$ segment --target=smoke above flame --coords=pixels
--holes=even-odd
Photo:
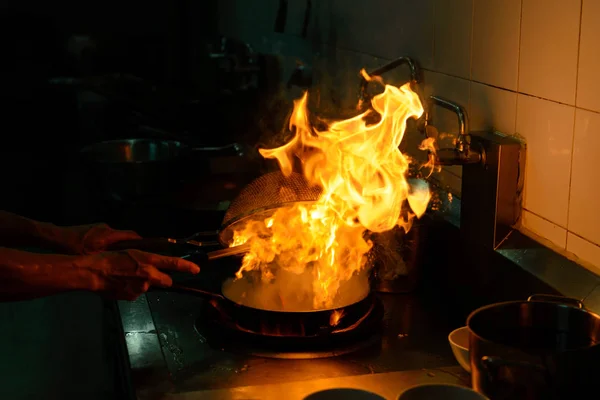
[[[409,118],[419,118],[424,112],[419,96],[406,84],[399,87],[385,85],[383,92],[373,97],[371,104],[373,109],[349,119],[333,122],[323,131],[316,130],[309,122],[307,106],[308,94],[295,101],[288,128],[294,133],[293,138],[281,147],[260,150],[261,155],[268,159],[276,159],[283,174],[290,175],[298,165],[309,184],[321,186],[322,194],[314,203],[298,203],[279,209],[263,220],[251,221],[235,232],[232,245],[251,243],[251,251],[245,255],[242,266],[236,275],[238,279],[251,272],[253,276],[259,271],[263,283],[272,283],[282,276],[298,276],[298,288],[292,289],[287,281],[285,297],[288,303],[308,301],[314,309],[325,309],[337,306],[341,286],[348,290],[343,284],[368,267],[367,254],[374,244],[367,238],[366,232],[381,233],[399,227],[409,230],[413,219],[424,214],[431,197],[428,186],[411,187],[407,179],[409,160],[399,149]],[[369,113],[377,113],[381,117],[377,123],[369,124],[364,121]],[[306,276],[310,277],[310,285],[306,285]]]

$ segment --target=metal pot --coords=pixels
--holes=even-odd
[[[470,334],[470,359],[473,389],[495,400],[506,399],[515,400],[588,398],[589,394],[597,391],[597,380],[600,376],[600,316],[585,309],[580,301],[559,296],[535,295],[524,301],[513,301],[489,305],[476,310],[468,317],[467,324]]]
[[[168,192],[180,179],[185,171],[186,161],[218,157],[239,156],[243,154],[243,149],[240,145],[235,144],[219,147],[207,147],[193,148],[175,140],[149,139],[123,139],[100,142],[90,145],[81,150],[81,154],[86,164],[90,166],[93,174],[111,194],[123,199],[130,199],[142,196]]]

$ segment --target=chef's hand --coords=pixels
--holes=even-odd
[[[138,234],[132,231],[115,230],[104,224],[94,224],[90,225],[73,226],[61,228],[62,232],[59,239],[61,245],[70,252],[76,254],[95,254],[106,250],[112,245],[121,241],[138,239],[142,239]]]
[[[126,250],[115,252],[104,252],[82,257],[80,267],[89,272],[89,289],[93,291],[98,292],[107,297],[119,300],[134,300],[139,296],[147,291],[151,286],[168,287],[172,285],[171,277],[160,270],[175,271],[197,274],[201,269],[195,264],[177,257],[170,257],[134,250]]]

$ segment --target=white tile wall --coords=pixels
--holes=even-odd
[[[511,91],[473,82],[470,86],[471,90],[469,114],[470,120],[471,130],[475,131],[492,130],[502,132],[506,134],[515,134],[517,94]]]
[[[569,232],[567,238],[567,251],[575,255],[582,260],[592,265],[585,265],[597,274],[600,274],[600,251],[600,247],[580,237]]]
[[[434,69],[444,73],[468,79],[470,75],[472,26],[473,0],[435,0],[435,28],[434,39],[435,43],[434,54]]]
[[[309,42],[314,52],[327,47],[349,50],[343,58],[336,52],[322,52],[320,56],[336,58],[327,72],[333,85],[351,85],[337,90],[341,93],[354,93],[354,71],[343,72],[340,68],[357,68],[374,60],[382,63],[402,55],[412,56],[425,68],[423,90],[425,94],[435,93],[461,104],[469,111],[471,126],[474,130],[491,129],[523,137],[527,145],[526,184],[522,225],[525,231],[544,237],[557,247],[574,254],[598,273],[600,268],[600,213],[594,206],[600,194],[597,161],[600,144],[600,0],[375,0],[368,2],[356,0],[321,0],[314,3]],[[435,109],[434,122],[442,131],[455,132],[455,117]],[[460,190],[460,167],[443,171],[438,177],[456,192]],[[251,19],[270,28],[274,11],[270,10],[267,17],[252,17],[247,12],[242,18],[245,25]],[[301,43],[288,41],[284,50],[290,51]],[[274,0],[263,0],[266,7],[277,7]],[[243,1],[226,0],[236,4],[238,15]],[[245,32],[250,28],[237,27],[236,31]],[[269,36],[264,32],[257,36]]]
[[[594,0],[583,1],[580,42],[577,94],[576,106],[600,112],[600,79],[598,79],[598,72],[600,69],[600,1]]]
[[[571,105],[575,104],[578,46],[579,42],[580,0],[523,0],[520,49],[519,78],[519,91],[537,96]]]
[[[569,195],[568,187],[570,183],[574,118],[575,108],[526,95],[518,95],[516,130],[526,139],[527,151],[525,182],[524,207],[549,221],[566,228],[567,224]]]
[[[398,0],[394,1],[384,0],[363,1],[359,0],[331,0],[333,17],[329,37],[329,44],[333,44],[341,48],[365,53],[390,59],[403,55],[411,56],[419,60],[423,66],[431,67],[433,59],[433,24],[434,8],[433,0]]]
[[[518,70],[521,5],[521,0],[474,0],[471,78],[476,81],[516,91],[517,86]]]
[[[600,169],[598,163],[598,149],[600,145],[600,114],[583,110],[577,110],[576,114],[573,153],[572,172],[570,194],[570,202],[568,224],[568,230],[595,243],[600,244],[600,213],[596,210],[600,193]]]
[[[564,249],[567,244],[567,230],[565,229],[524,209],[521,223],[529,230],[535,234],[544,238],[560,248]]]

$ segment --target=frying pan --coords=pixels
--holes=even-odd
[[[273,306],[264,308],[264,304],[251,304],[240,289],[241,280],[228,279],[221,286],[220,291],[210,291],[188,286],[175,284],[169,288],[153,288],[152,291],[165,291],[196,295],[212,301],[216,307],[230,317],[233,323],[241,329],[267,336],[306,337],[311,337],[338,332],[356,323],[367,314],[373,303],[373,294],[369,292],[368,282],[365,282],[365,290],[358,292],[345,291],[348,295],[341,300],[336,301],[333,307],[322,309],[298,309],[298,311],[289,311],[276,306],[278,301],[274,301]],[[331,324],[333,312],[341,313],[341,317],[336,324]],[[367,278],[361,275],[357,275],[351,279],[361,280]]]

